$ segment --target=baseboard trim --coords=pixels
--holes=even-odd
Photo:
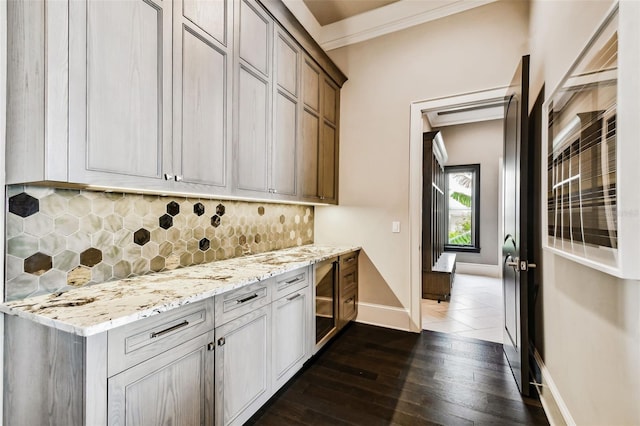
[[[540,370],[542,379],[542,383],[536,385],[544,411],[551,426],[557,426],[562,425],[575,426],[576,424],[567,406],[562,398],[558,389],[553,380],[549,371],[546,367],[539,353],[534,348],[534,358]]]
[[[461,262],[456,262],[456,272],[463,274],[478,275],[499,278],[501,277],[501,270],[499,265],[478,264]]]
[[[358,302],[358,315],[356,321],[361,323],[389,328],[405,331],[411,331],[411,321],[410,314],[408,309],[383,305],[362,302]]]

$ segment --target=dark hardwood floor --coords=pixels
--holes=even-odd
[[[246,423],[258,425],[419,425],[547,425],[548,422],[539,401],[521,398],[499,344],[430,331],[415,334],[360,324],[352,324],[321,352],[259,411]]]

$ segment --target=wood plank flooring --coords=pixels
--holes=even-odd
[[[527,425],[549,425],[539,401],[521,398],[499,344],[430,331],[415,334],[355,323],[348,327],[265,405],[246,424],[265,425]]]

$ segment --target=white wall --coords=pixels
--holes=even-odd
[[[443,127],[441,131],[448,155],[447,165],[480,164],[480,253],[457,253],[457,262],[493,265],[498,265],[498,241],[500,237],[498,232],[499,206],[499,167],[503,149],[503,120],[493,120],[482,122]]]
[[[542,358],[557,388],[559,398],[577,425],[640,425],[640,282],[617,279],[552,254],[543,253],[542,323]],[[530,39],[532,72],[532,89],[530,99],[534,100],[544,82],[547,99],[612,4],[609,0],[569,2],[534,0],[531,7]]]
[[[340,207],[316,207],[316,243],[358,243],[364,248],[360,279],[360,303],[396,307],[407,310],[411,307],[409,218],[409,126],[411,102],[505,86],[509,83],[518,63],[527,46],[528,6],[525,2],[504,1],[495,3],[398,32],[328,52],[331,57],[349,78],[341,93],[340,166]],[[407,314],[405,324],[395,322],[397,309],[391,313],[379,308],[376,323],[409,329],[411,325]],[[391,221],[401,221],[401,234],[391,234]]]

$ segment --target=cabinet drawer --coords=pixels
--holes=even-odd
[[[355,251],[339,256],[340,261],[340,265],[341,269],[343,269],[348,268],[352,266],[357,265],[359,251]]]
[[[270,279],[236,289],[232,291],[216,296],[215,301],[216,327],[224,324],[247,313],[266,305],[271,302],[270,291],[270,286],[274,279]]]
[[[342,271],[341,272],[340,287],[342,293],[348,293],[353,291],[357,289],[358,281],[358,269],[356,264],[354,266]]]
[[[344,294],[340,299],[340,318],[343,326],[348,322],[355,319],[357,316],[357,291],[353,291]]]
[[[214,329],[214,308],[213,297],[204,301],[199,302],[141,320],[131,324],[108,331],[108,373],[109,377],[178,345],[188,340]]]
[[[275,277],[274,293],[273,300],[277,300],[293,292],[307,287],[309,283],[309,267],[298,269]]]

